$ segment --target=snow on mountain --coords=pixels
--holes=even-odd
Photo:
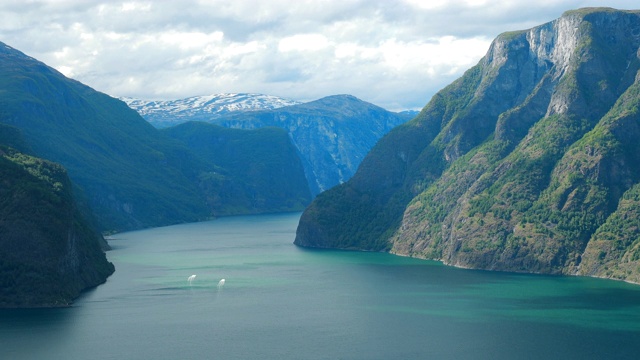
[[[244,93],[229,93],[190,97],[176,100],[143,100],[121,96],[120,100],[124,101],[131,108],[135,110],[146,120],[159,129],[179,124],[188,121],[209,121],[230,113],[261,110],[269,110],[287,106],[301,104],[301,102],[269,95]]]

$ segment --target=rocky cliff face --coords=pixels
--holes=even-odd
[[[485,57],[462,77],[437,94],[415,120],[391,132],[371,151],[352,180],[343,186],[319,196],[302,216],[296,241],[299,245],[384,250],[399,254],[435,259],[457,266],[499,270],[592,275],[640,282],[640,252],[635,234],[636,188],[640,180],[638,166],[638,108],[640,80],[640,12],[599,8],[567,12],[557,20],[529,30],[502,34],[494,41]]]
[[[363,158],[379,139],[394,127],[409,120],[411,115],[393,113],[349,95],[335,95],[311,102],[273,110],[242,113],[223,117],[210,122],[227,127],[249,129],[272,126],[286,129],[302,159],[310,189],[314,195],[346,181],[352,177]]]
[[[101,236],[90,227],[78,210],[71,192],[71,184],[64,169],[59,165],[19,153],[3,146],[0,150],[0,195],[3,200],[0,204],[0,296],[0,307],[45,307],[66,306],[85,289],[99,285],[114,271],[113,265],[107,261],[100,247]]]

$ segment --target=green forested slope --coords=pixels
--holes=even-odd
[[[0,307],[25,307],[66,306],[85,289],[103,283],[114,270],[113,265],[108,262],[100,246],[101,235],[88,225],[75,205],[69,180],[64,169],[59,165],[23,154],[7,147],[0,147]]]
[[[286,132],[278,128],[263,128],[255,130],[247,130],[231,129],[200,122],[189,122],[162,130],[168,136],[181,142],[199,156],[205,166],[197,176],[197,183],[213,215],[217,216],[224,215],[290,211],[301,211],[312,200],[300,159]]]
[[[163,136],[124,103],[65,77],[60,73],[6,45],[0,43],[0,123],[8,124],[21,130],[27,143],[36,155],[62,164],[68,171],[71,178],[83,191],[104,230],[119,230],[161,225],[199,219],[207,217],[206,206],[197,193],[197,189],[179,169],[189,157],[187,151]]]

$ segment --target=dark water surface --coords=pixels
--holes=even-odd
[[[247,216],[119,234],[114,237],[108,257],[116,266],[116,273],[103,285],[83,295],[70,309],[0,310],[0,359],[640,359],[640,286],[598,279],[525,275],[455,269],[432,262],[377,253],[305,250],[292,245],[299,215],[295,214]],[[221,289],[216,285],[223,277],[227,281]],[[186,279],[193,274],[197,276],[190,285]]]

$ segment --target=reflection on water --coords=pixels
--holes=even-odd
[[[110,242],[115,249],[107,254],[118,270],[105,284],[83,295],[72,308],[0,311],[0,359],[119,359],[142,358],[165,359],[338,359],[475,359],[479,358],[502,359],[527,358],[566,359],[636,358],[640,345],[640,286],[597,279],[529,275],[455,269],[433,262],[384,254],[302,249],[292,245],[299,214],[229,217],[214,221],[118,234]]]

